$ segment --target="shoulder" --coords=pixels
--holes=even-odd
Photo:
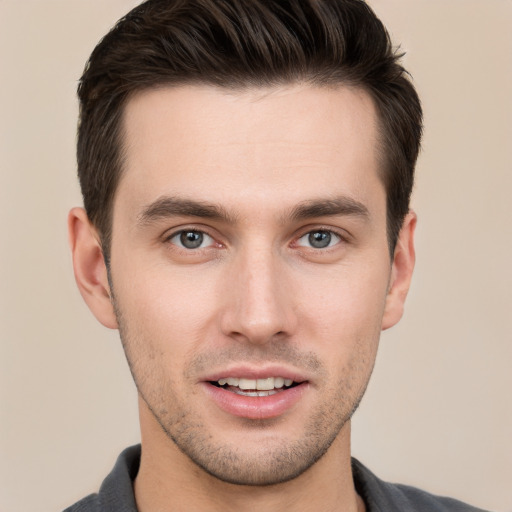
[[[487,512],[481,509],[452,498],[433,495],[422,490],[413,487],[397,484],[387,484],[390,488],[394,488],[397,496],[404,504],[404,510],[415,510],[429,512]]]
[[[135,502],[133,491],[133,482],[139,469],[141,449],[140,444],[126,449],[120,454],[112,471],[104,480],[98,493],[89,495],[73,505],[64,510],[64,512],[137,512]]]
[[[451,498],[433,495],[420,489],[405,485],[388,483],[381,480],[357,460],[353,458],[352,465],[355,485],[358,492],[363,498],[367,505],[368,512],[384,512],[391,510],[399,512],[488,512]]]
[[[92,494],[79,501],[73,505],[65,509],[63,512],[97,512],[101,511],[101,509],[99,501],[98,494]]]

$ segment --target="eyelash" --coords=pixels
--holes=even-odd
[[[180,239],[179,243],[173,242],[173,240],[186,234],[192,234],[199,235],[203,238],[208,238],[212,241],[208,244],[212,246],[212,242],[215,242],[215,239],[209,234],[206,231],[198,229],[182,229],[172,233],[172,234],[167,237],[165,241],[170,243],[176,246],[180,249],[189,252],[187,251],[199,250],[208,248],[209,247],[185,247]],[[202,240],[201,243],[202,246]]]
[[[347,237],[338,231],[331,228],[319,227],[314,229],[310,229],[302,232],[300,236],[294,239],[294,241],[291,245],[310,250],[323,252],[343,243],[347,243]],[[212,245],[215,244],[220,247],[223,244],[216,242],[214,237],[204,230],[195,228],[188,229],[181,229],[174,232],[165,238],[165,241],[175,246],[179,249],[188,252],[197,251],[207,249]],[[203,239],[206,237],[212,241],[205,247],[185,247],[182,240],[176,237],[181,237],[185,234],[190,234],[201,235]],[[300,244],[299,241],[307,236],[311,237],[313,235],[320,233],[325,234],[329,237],[327,246],[323,247],[314,247]],[[338,240],[334,244],[330,245],[333,237]],[[200,245],[205,241],[202,239]],[[176,242],[172,241],[177,238]]]
[[[328,228],[316,228],[305,232],[298,238],[296,240],[294,244],[300,247],[321,251],[327,250],[332,248],[337,245],[346,240],[340,233],[332,229]],[[312,247],[312,236],[320,233],[327,236],[327,241],[328,245],[324,247]],[[303,245],[299,243],[299,242],[306,237],[308,237],[310,245]],[[335,243],[331,244],[333,237]],[[326,239],[324,239],[319,241],[321,243]]]

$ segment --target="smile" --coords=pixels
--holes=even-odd
[[[269,373],[261,371],[245,371],[240,369],[231,372],[238,376],[216,375],[202,381],[202,388],[210,399],[222,410],[229,415],[259,420],[278,417],[293,409],[311,388],[309,381],[300,376],[288,375],[284,377],[278,369],[273,376],[268,377]]]
[[[213,385],[243,396],[252,397],[262,397],[274,395],[297,384],[291,379],[280,377],[271,377],[260,379],[226,377],[228,378],[222,378],[217,381],[211,382]]]

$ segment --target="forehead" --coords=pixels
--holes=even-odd
[[[125,108],[123,125],[125,153],[123,172],[116,196],[127,196],[132,205],[150,202],[163,195],[180,195],[224,203],[228,200],[242,205],[259,198],[262,204],[273,201],[295,203],[316,195],[326,196],[342,194],[364,196],[370,189],[382,186],[378,178],[377,125],[375,109],[371,98],[361,89],[345,87],[328,88],[295,85],[283,87],[250,89],[235,92],[208,86],[165,87],[140,93],[131,98]]]

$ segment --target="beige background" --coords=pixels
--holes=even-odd
[[[406,61],[423,98],[426,114],[426,131],[414,202],[419,218],[417,269],[406,315],[401,324],[383,336],[377,367],[367,395],[354,421],[354,453],[383,478],[417,485],[437,493],[448,494],[498,512],[512,511],[512,228],[512,158],[512,2],[508,0],[374,0],[370,2],[408,54]],[[84,63],[93,46],[118,17],[135,4],[136,0],[0,0],[0,416],[0,512],[58,511],[99,486],[121,448],[138,441],[135,391],[116,334],[101,327],[87,310],[74,285],[67,246],[65,220],[68,208],[81,202],[75,176],[74,146],[76,115],[75,87]]]

